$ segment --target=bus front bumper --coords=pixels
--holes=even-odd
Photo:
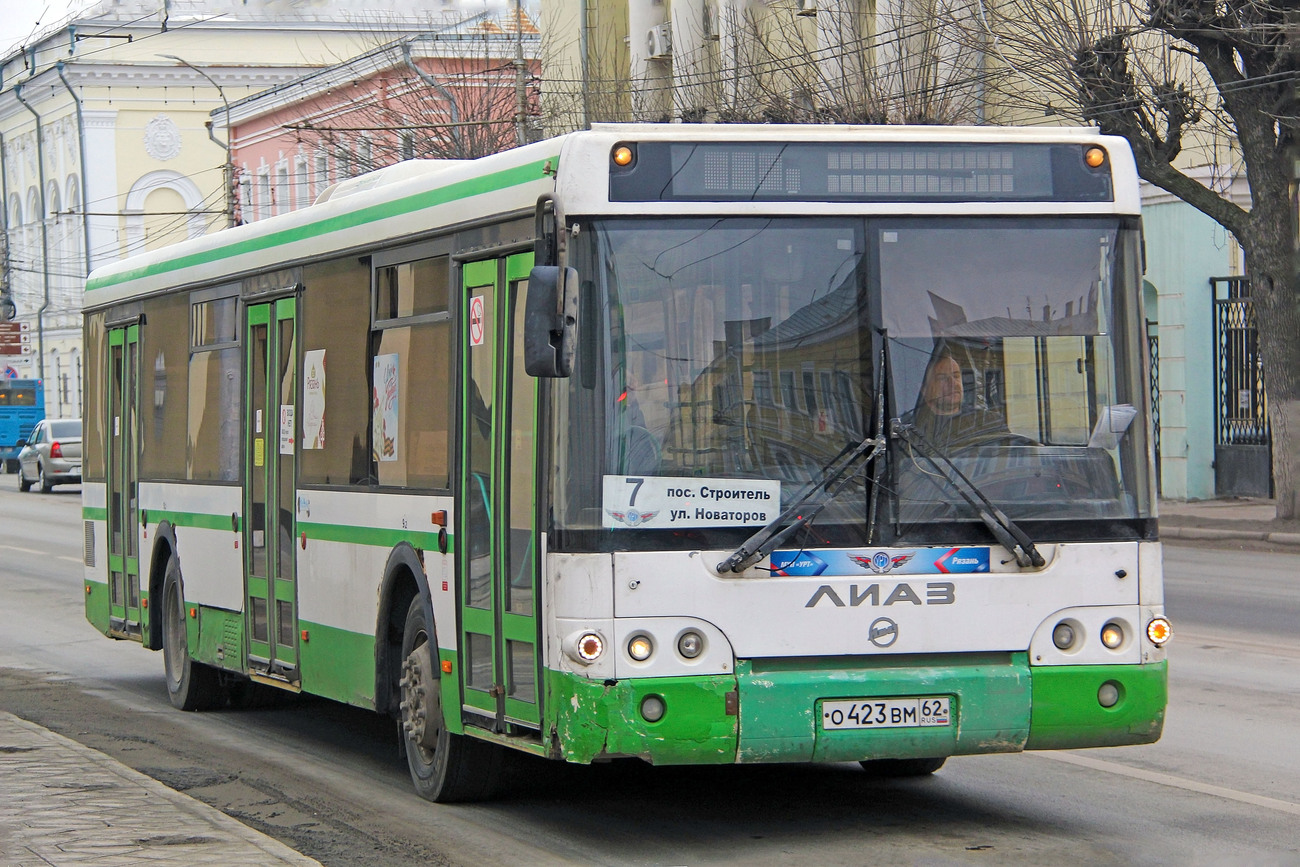
[[[1027,749],[1062,749],[1152,743],[1160,737],[1167,697],[1167,662],[1148,665],[1030,666],[1025,652],[907,657],[757,660],[739,661],[735,676],[630,679],[614,682],[593,682],[551,671],[550,707],[559,709],[554,725],[553,755],[580,763],[615,756],[636,756],[656,764],[698,764],[784,762],[831,762],[1015,752]],[[897,725],[864,724],[838,728],[828,725],[826,701],[863,701],[904,708],[914,699],[948,698],[947,724]],[[662,718],[649,723],[642,712],[648,697],[657,697],[665,708]],[[1106,700],[1115,702],[1104,707],[1098,695],[1107,684]]]

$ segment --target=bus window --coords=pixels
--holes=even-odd
[[[324,431],[304,442],[299,452],[299,477],[302,484],[336,486],[367,483],[371,478],[368,437],[370,406],[368,355],[370,294],[368,290],[371,273],[369,265],[353,256],[304,267],[304,290],[301,308],[301,340],[304,361],[320,359],[324,380],[315,399],[323,401]],[[314,411],[304,406],[304,419]],[[306,382],[312,372],[304,371],[302,380]]]

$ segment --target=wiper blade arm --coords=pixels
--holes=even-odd
[[[947,480],[976,512],[998,542],[1011,552],[1021,567],[1043,568],[1045,560],[1028,535],[984,494],[951,460],[947,455],[913,425],[894,419],[891,433],[918,450],[928,463]]]
[[[805,514],[799,515],[800,510],[816,493],[823,492],[832,495],[848,481],[850,468],[865,454],[864,468],[885,450],[886,441],[882,436],[865,439],[855,446],[847,447],[829,464],[824,468],[821,477],[815,480],[803,491],[775,518],[756,532],[717,566],[719,572],[741,572],[753,565],[785,541],[797,530],[812,520],[830,500],[829,496]],[[840,486],[832,490],[838,481]]]

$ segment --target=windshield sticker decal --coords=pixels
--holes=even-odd
[[[781,493],[779,481],[747,479],[715,479],[692,477],[637,476],[606,475],[603,480],[603,526],[608,528],[660,529],[669,528],[735,526],[763,526],[779,515]]]
[[[990,549],[986,547],[956,547],[949,548],[861,551],[856,550],[840,551],[818,550],[815,555],[807,551],[774,551],[771,556],[772,574],[780,576],[853,576],[866,574],[951,574],[988,573],[990,569]]]

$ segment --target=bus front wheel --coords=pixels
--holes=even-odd
[[[499,747],[452,733],[446,728],[441,698],[441,672],[437,663],[437,645],[434,631],[429,624],[423,600],[417,596],[408,610],[403,633],[400,718],[402,735],[410,773],[417,793],[427,800],[443,803],[480,800],[491,796],[495,788],[501,757]]]
[[[221,686],[219,674],[215,669],[192,660],[188,651],[186,616],[179,560],[174,556],[169,557],[165,573],[163,591],[163,651],[167,686],[170,700],[176,708],[188,711],[204,710],[219,707],[226,698]]]

